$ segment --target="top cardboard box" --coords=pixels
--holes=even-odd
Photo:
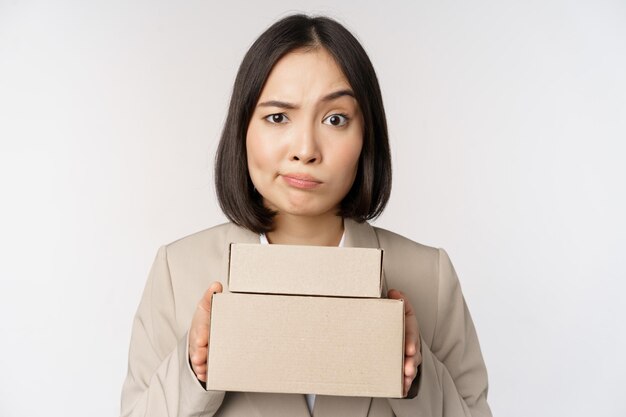
[[[230,255],[228,284],[230,292],[300,295],[308,295],[371,298],[380,298],[382,290],[382,258],[383,254],[382,249],[287,245],[237,244],[232,243],[230,247]]]

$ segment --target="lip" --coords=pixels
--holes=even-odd
[[[289,185],[296,188],[303,189],[313,189],[319,187],[323,182],[310,175],[298,173],[287,173],[281,175],[284,181]]]

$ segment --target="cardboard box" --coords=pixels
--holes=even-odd
[[[404,306],[402,301],[390,299],[348,298],[222,293],[217,293],[213,297],[208,363],[207,389],[212,390],[255,392],[270,392],[402,398],[404,350]]]
[[[232,292],[282,294],[380,298],[382,289],[382,259],[383,253],[381,249],[313,246],[244,244],[231,244],[230,249],[229,275],[228,288]]]

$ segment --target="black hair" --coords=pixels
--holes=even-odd
[[[342,25],[329,17],[294,14],[279,20],[262,33],[246,53],[237,73],[227,116],[217,151],[215,165],[215,181],[218,200],[223,212],[232,222],[258,233],[272,231],[275,213],[263,205],[263,200],[252,184],[247,166],[246,136],[249,123],[269,73],[278,60],[293,50],[304,48],[323,48],[331,54],[345,75],[360,107],[364,123],[363,144],[354,183],[340,205],[339,215],[361,222],[375,218],[382,213],[390,196],[392,171],[386,119],[380,88],[374,69],[368,56],[359,41]]]

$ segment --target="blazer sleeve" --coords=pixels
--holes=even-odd
[[[488,383],[486,370],[474,325],[462,294],[457,275],[447,254],[443,249],[439,249],[437,311],[433,336],[431,341],[421,339],[422,359],[418,375],[411,389],[418,392],[413,398],[401,399],[389,399],[394,414],[400,417],[420,416],[424,415],[433,416],[456,417],[460,416],[473,417],[491,417],[491,412],[487,402]]]
[[[128,364],[128,373],[122,389],[121,404],[121,416],[181,417],[194,416],[213,416],[222,403],[225,393],[216,391],[206,391],[197,379],[191,368],[188,358],[188,331],[181,337],[177,331],[175,301],[167,257],[167,247],[163,246],[159,250],[151,270],[133,323]]]

